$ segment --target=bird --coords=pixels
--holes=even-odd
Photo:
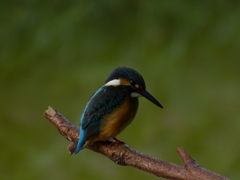
[[[97,141],[105,141],[111,139],[117,141],[116,136],[121,132],[131,123],[135,116],[137,111],[139,102],[138,97],[144,97],[157,106],[163,109],[163,107],[146,89],[145,81],[141,75],[135,70],[131,68],[123,66],[121,66],[114,69],[110,74],[105,81],[103,86],[94,93],[91,97],[83,111],[82,115],[80,119],[79,135],[79,139],[76,147],[73,153],[76,154],[81,150]]]

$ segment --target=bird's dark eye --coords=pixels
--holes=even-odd
[[[131,86],[136,87],[134,88],[139,88],[139,85],[133,81],[130,81]]]
[[[135,87],[135,83],[136,84],[134,81],[130,81],[130,84]]]

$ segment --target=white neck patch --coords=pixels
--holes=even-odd
[[[119,79],[116,79],[112,80],[105,84],[104,86],[115,86],[113,87],[120,85],[121,85],[121,83]]]

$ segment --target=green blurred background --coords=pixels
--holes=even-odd
[[[117,138],[126,142],[133,148],[141,152],[178,164],[183,164],[176,152],[176,147],[182,147],[190,153],[200,165],[208,169],[233,179],[238,179],[240,175],[240,79],[240,2],[234,1],[161,1],[156,0],[146,1],[94,1],[90,0],[80,1],[61,1],[27,0],[23,1],[0,1],[0,8],[0,81],[1,106],[0,117],[1,121],[0,130],[1,138],[0,179],[37,180],[56,179],[60,180],[97,179],[111,180],[134,179],[158,179],[154,176],[130,167],[123,167],[115,164],[101,155],[88,150],[83,150],[79,154],[70,157],[66,148],[69,144],[48,121],[42,115],[49,105],[55,108],[77,126],[83,109],[89,98],[98,88],[102,86],[105,79],[114,68],[121,65],[132,67],[141,73],[145,79],[149,91],[162,103],[165,108],[161,110],[145,99],[140,99],[140,106],[135,121]]]

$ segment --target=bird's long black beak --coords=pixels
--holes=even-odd
[[[161,108],[163,108],[163,106],[157,101],[159,100],[157,100],[146,90],[142,90],[138,92],[140,94],[147,99],[156,105]]]

